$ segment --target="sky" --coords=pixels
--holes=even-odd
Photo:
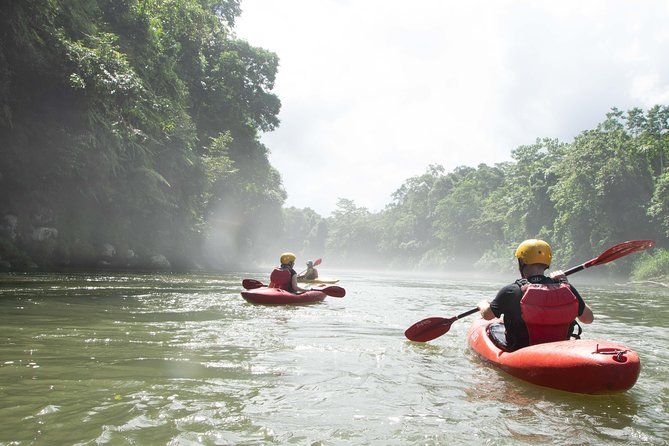
[[[430,164],[441,164],[449,171],[460,165],[492,164],[510,160],[512,149],[545,137],[569,141],[577,134],[596,125],[613,106],[624,110],[669,103],[669,2],[645,0],[561,1],[339,0],[242,0],[242,14],[234,28],[238,37],[276,53],[281,61],[274,91],[282,101],[279,128],[261,137],[270,150],[270,161],[280,172],[288,197],[285,206],[310,207],[326,217],[335,209],[338,197],[351,199],[373,211],[382,210],[406,178],[422,174]]]

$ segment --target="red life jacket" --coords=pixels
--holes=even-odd
[[[520,304],[522,317],[527,327],[529,338],[529,345],[539,344],[549,342],[561,341],[569,339],[569,331],[570,325],[578,315],[578,301],[568,283],[558,283],[554,284],[527,284],[520,286],[523,294]]]
[[[275,268],[272,272],[270,276],[270,281],[269,288],[277,288],[293,292],[292,281],[292,275],[290,270],[288,269]]]

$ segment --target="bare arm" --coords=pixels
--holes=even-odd
[[[291,281],[292,287],[295,292],[304,292],[309,291],[298,286],[297,279],[297,275],[293,275]]]
[[[578,316],[578,320],[583,323],[585,324],[589,324],[593,322],[594,320],[594,315],[590,307],[586,304],[582,314]]]
[[[478,306],[479,310],[482,317],[482,318],[487,320],[491,320],[495,318],[495,316],[492,310],[488,301],[484,300],[480,302],[479,301]]]

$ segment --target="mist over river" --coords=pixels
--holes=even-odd
[[[425,345],[406,341],[402,332],[414,322],[429,316],[452,316],[473,307],[482,298],[491,299],[499,287],[511,281],[455,280],[437,276],[409,276],[398,279],[392,274],[335,273],[348,294],[342,299],[328,297],[323,303],[305,306],[260,306],[247,303],[239,295],[242,277],[266,279],[267,273],[243,272],[219,275],[97,274],[3,274],[0,282],[0,444],[225,444],[372,445],[455,444],[668,444],[669,420],[667,289],[586,285],[580,276],[571,279],[595,313],[596,321],[584,329],[584,337],[620,341],[639,353],[642,365],[639,381],[629,392],[611,396],[582,396],[529,385],[485,364],[466,347],[465,334],[472,319],[455,322],[449,333]]]

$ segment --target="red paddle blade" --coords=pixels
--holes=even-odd
[[[405,331],[405,335],[409,340],[417,342],[426,342],[437,338],[449,331],[452,324],[457,318],[430,317],[430,318],[424,319],[414,324]]]
[[[654,246],[654,240],[633,240],[631,241],[627,241],[616,245],[608,249],[596,258],[589,261],[584,264],[585,269],[586,268],[597,265],[605,264],[632,253],[648,249]]]
[[[256,289],[265,286],[263,283],[257,280],[253,279],[243,279],[242,284],[243,287],[248,290],[252,289]]]
[[[339,286],[333,285],[320,285],[322,286],[313,287],[310,289],[321,291],[328,295],[328,296],[340,298],[345,297],[346,293],[345,289]]]
[[[322,262],[322,258],[317,259],[314,263],[313,266],[317,266],[321,264]]]

